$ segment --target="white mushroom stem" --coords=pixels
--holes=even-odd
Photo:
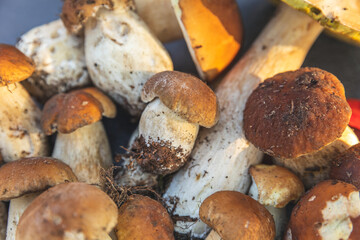
[[[281,240],[282,237],[289,219],[288,218],[286,208],[277,208],[273,206],[264,206],[270,213],[273,217],[275,223],[276,235],[275,239],[277,240]],[[257,185],[256,185],[254,180],[252,178],[252,183],[248,193],[249,196],[258,201],[259,201],[259,197]]]
[[[250,178],[248,172],[249,166],[259,163],[262,157],[262,153],[247,141],[242,128],[243,112],[247,98],[258,84],[267,78],[281,72],[298,69],[302,64],[305,57],[313,43],[322,30],[320,25],[304,14],[282,5],[276,15],[269,23],[263,32],[257,39],[247,53],[227,75],[217,88],[216,93],[219,100],[221,109],[219,122],[213,129],[201,129],[197,142],[191,155],[191,162],[184,168],[175,174],[164,196],[170,206],[174,208],[173,214],[185,217],[183,221],[178,221],[175,228],[178,233],[190,233],[194,236],[203,237],[208,230],[207,226],[198,220],[198,207],[206,197],[219,190],[232,190],[246,192],[250,184]],[[191,221],[185,219],[193,219]]]
[[[0,240],[5,240],[6,235],[6,231],[8,215],[8,211],[6,206],[5,203],[0,201]]]
[[[103,124],[100,121],[95,123],[82,127],[73,132],[68,134],[58,133],[53,152],[52,157],[62,160],[65,163],[69,165],[80,182],[84,182],[90,184],[101,185],[101,179],[100,172],[101,168],[107,169],[112,166],[112,159],[111,150]]]
[[[222,239],[218,233],[214,230],[211,230],[211,231],[207,237],[206,236],[206,240],[220,240]]]
[[[331,164],[332,160],[340,153],[343,152],[355,144],[360,143],[356,135],[349,126],[347,127],[341,137],[333,142],[327,145],[315,153],[303,155],[299,157],[293,159],[289,159],[275,158],[276,165],[280,165],[290,169],[299,176],[304,184],[305,188],[309,189],[317,183],[328,178]]]
[[[6,240],[16,240],[16,230],[21,216],[25,210],[29,205],[39,194],[40,193],[30,193],[32,194],[27,194],[21,197],[10,200],[9,212],[8,217],[7,229],[6,236]]]
[[[83,86],[90,83],[86,68],[84,50],[83,39],[77,37],[68,33],[61,20],[57,20],[47,24],[34,28],[22,36],[17,44],[17,48],[34,61],[36,66],[35,72],[29,79],[24,82],[25,86],[30,92],[34,96],[40,99],[44,100],[60,92],[64,92],[75,87]]]
[[[142,102],[140,98],[143,85],[154,73],[173,69],[172,61],[164,47],[149,30],[143,21],[132,11],[124,7],[118,7],[114,10],[110,10],[102,9],[98,11],[96,19],[94,18],[87,22],[85,28],[85,53],[87,66],[91,77],[95,85],[110,95],[118,103],[127,109],[133,115],[140,115],[141,111],[145,108],[145,103]]]
[[[147,25],[161,42],[168,42],[174,40],[182,38],[182,33],[171,4],[171,0],[134,0],[137,14],[143,19]]]
[[[12,84],[7,87],[0,87],[0,100],[1,104],[0,109],[0,151],[4,161],[7,162],[13,161],[23,157],[40,156],[47,156],[48,152],[48,143],[45,134],[41,131],[40,123],[41,111],[34,102],[31,97],[21,84]]]

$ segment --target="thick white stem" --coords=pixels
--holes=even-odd
[[[300,156],[294,159],[286,159],[276,158],[275,161],[277,165],[280,165],[290,169],[300,177],[306,189],[309,189],[317,183],[328,178],[331,165],[331,162],[337,157],[339,153],[343,152],[355,144],[360,143],[355,133],[351,129],[350,127],[347,127],[341,137],[333,142],[327,145],[318,151],[314,153]]]
[[[192,162],[175,174],[164,196],[167,201],[174,208],[174,214],[194,219],[195,223],[190,221],[177,221],[176,226],[176,231],[182,233],[190,233],[194,236],[203,237],[208,230],[207,226],[197,219],[199,206],[206,197],[219,190],[231,190],[246,192],[250,183],[248,172],[249,166],[260,162],[263,154],[246,140],[242,129],[243,111],[248,97],[256,86],[265,79],[281,72],[298,69],[302,64],[305,56],[322,29],[320,25],[307,16],[283,5],[274,18],[267,26],[247,53],[221,82],[216,91],[220,104],[221,113],[219,122],[214,128],[201,130],[198,139],[191,156]]]
[[[70,166],[77,177],[79,181],[97,185],[101,185],[101,179],[100,172],[101,168],[107,169],[112,166],[112,159],[111,150],[105,130],[101,122],[100,121],[90,125],[82,127],[69,134],[58,133],[55,144],[52,156],[61,160]]]
[[[8,215],[8,211],[6,206],[5,203],[0,201],[0,240],[5,240],[6,236],[6,231]]]
[[[220,240],[222,239],[218,233],[214,230],[212,230],[206,238],[206,240]]]
[[[25,210],[29,205],[39,194],[40,193],[30,193],[32,194],[27,194],[21,197],[13,199],[10,202],[9,210],[7,227],[6,240],[16,240],[15,235],[16,237],[16,230],[21,216]]]
[[[42,131],[40,125],[41,110],[36,105],[28,93],[20,83],[10,85],[7,87],[0,87],[0,100],[1,104],[0,111],[0,152],[5,162],[13,161],[23,157],[40,156],[48,156],[48,145],[46,137]]]

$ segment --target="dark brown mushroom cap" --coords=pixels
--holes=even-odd
[[[83,239],[107,239],[105,236],[115,227],[117,220],[118,210],[116,205],[105,193],[95,186],[77,182],[78,183],[64,183],[51,188],[37,197],[28,207],[20,218],[16,234],[17,239],[26,240],[44,240]]]
[[[13,83],[25,80],[26,79],[31,76],[35,69],[35,65],[33,61],[16,48],[13,46],[5,44],[0,44],[0,86],[4,86]]]
[[[108,103],[112,103],[110,99],[98,90],[94,88],[89,89],[78,90],[68,93],[61,93],[54,96],[45,103],[41,120],[42,127],[46,135],[50,135],[57,131],[64,133],[70,133],[81,127],[94,123],[100,120],[105,113],[108,117],[112,117],[116,115],[116,107]]]
[[[163,71],[165,72],[158,73],[153,76],[146,82],[142,91],[142,95],[141,97],[144,102],[149,102],[158,96],[161,102],[180,116],[192,123],[197,123],[202,126],[209,128],[217,123],[219,115],[219,105],[215,93],[203,82],[199,79],[189,74],[175,71]]]
[[[360,214],[359,207],[359,203],[358,190],[351,184],[335,180],[327,180],[319,183],[310,190],[304,195],[293,209],[289,222],[286,240],[296,239],[301,240],[305,240],[309,239],[316,240],[325,240],[322,235],[322,227],[332,226],[336,228],[338,223],[346,217],[342,212],[346,212],[348,216],[352,218],[356,217]],[[349,202],[344,201],[342,198],[346,198]],[[333,203],[338,200],[338,204]],[[330,229],[335,231],[337,229]]]
[[[148,197],[139,195],[131,195],[125,203],[119,208],[118,223],[115,232],[118,240],[134,240],[138,239],[155,240],[167,240],[174,239],[174,228],[173,223],[166,209],[158,202]]]
[[[104,7],[108,9],[112,9],[114,4],[112,0],[65,0],[62,9],[61,18],[65,26],[70,33],[79,33],[86,21],[91,17],[95,16],[99,8]]]
[[[290,201],[297,201],[304,192],[304,186],[299,178],[293,173],[289,170],[280,166],[259,164],[259,165],[252,166],[249,168],[249,172],[257,187],[258,191],[258,200],[261,204],[271,206],[278,208],[282,208],[286,206]]]
[[[330,172],[330,178],[340,180],[355,185],[359,190],[360,188],[360,143],[353,146],[338,156],[334,161],[331,167]]]
[[[56,159],[48,157],[35,157],[33,158],[25,158],[15,161],[7,163],[0,168],[0,200],[3,201],[19,197],[26,194],[45,190],[48,188],[64,182],[73,182],[78,180],[69,166],[62,162]]]
[[[345,98],[344,89],[340,81],[332,74],[317,68],[302,68],[296,71],[291,71],[278,74],[271,78],[267,79],[256,88],[247,101],[244,112],[244,129],[246,138],[254,145],[272,156],[284,158],[293,158],[316,151],[335,140],[341,136],[350,120],[351,110]]]
[[[231,240],[251,240],[256,239],[269,240],[273,240],[275,236],[275,225],[272,217],[265,207],[250,197],[239,192],[229,191],[221,191],[213,194],[204,200],[200,207],[199,213],[201,220],[211,227],[220,235],[222,239]]]

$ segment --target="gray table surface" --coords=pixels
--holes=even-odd
[[[303,66],[309,66],[318,67],[328,71],[336,75],[343,83],[345,87],[347,97],[354,98],[360,98],[360,47],[353,46],[339,41],[332,38],[323,33],[314,44],[305,61]],[[0,0],[0,43],[15,44],[18,38],[27,31],[34,27],[48,22],[57,19],[61,10],[62,0]],[[245,37],[244,46],[237,58],[242,56],[271,17],[275,9],[267,0],[237,0],[243,17],[245,32]],[[126,146],[128,137],[137,124],[129,121],[130,117],[123,111],[119,108],[121,117],[114,120],[105,120],[105,124],[112,143],[113,152],[120,152],[120,145]],[[175,69],[184,72],[196,73],[195,69],[185,43],[182,39],[181,40],[165,45],[173,59]]]

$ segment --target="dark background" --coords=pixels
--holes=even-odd
[[[318,39],[310,51],[305,61],[304,66],[309,66],[318,67],[328,71],[336,75],[343,83],[345,87],[347,97],[352,98],[360,98],[360,47],[358,47],[341,42],[330,37],[323,33]],[[62,0],[0,0],[0,43],[15,44],[18,38],[23,34],[32,28],[49,22],[58,18],[61,10]],[[240,58],[256,37],[275,11],[275,7],[266,0],[237,0],[243,18],[245,30],[245,37],[244,46],[236,58]],[[121,151],[120,145],[127,146],[128,137],[136,126],[136,122],[130,120],[130,116],[119,108],[119,113],[116,119],[111,120],[105,119],[105,125],[107,129],[114,153]],[[196,74],[196,70],[188,53],[186,45],[183,39],[175,42],[165,45],[169,52],[174,62],[175,70],[187,72]]]

